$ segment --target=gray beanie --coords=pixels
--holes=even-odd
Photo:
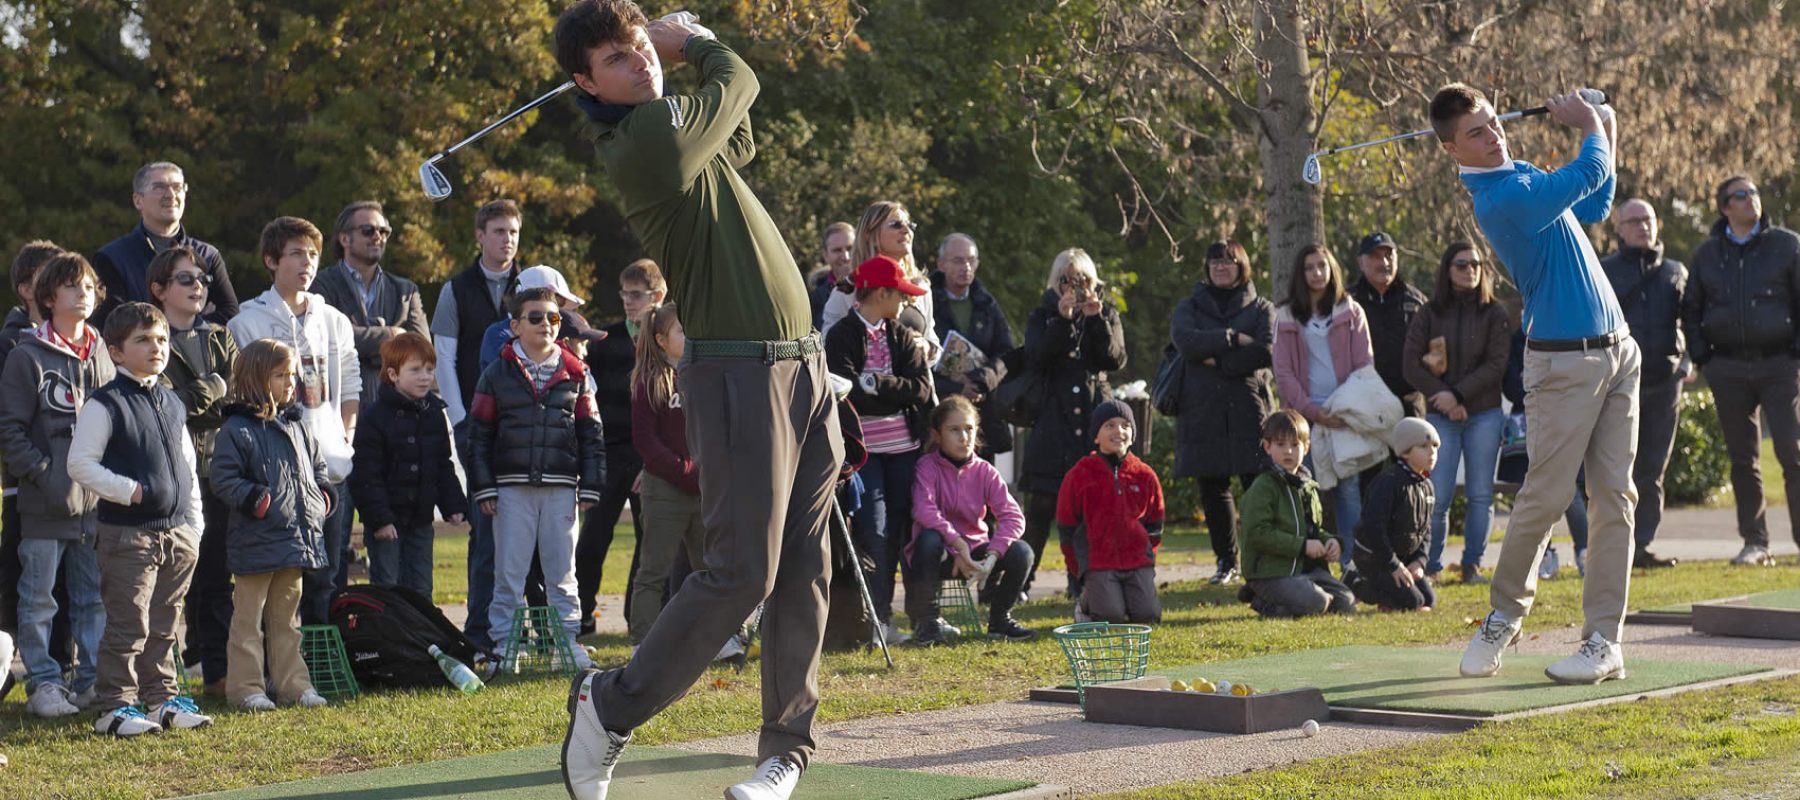
[[[1390,438],[1393,451],[1398,456],[1402,456],[1413,447],[1429,442],[1434,445],[1442,445],[1436,429],[1423,419],[1408,417],[1396,424]]]

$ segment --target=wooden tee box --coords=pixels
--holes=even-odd
[[[1714,635],[1787,640],[1800,640],[1800,589],[1789,589],[1757,594],[1735,599],[1694,604],[1692,608],[1692,626],[1695,631]]]
[[[1160,676],[1148,676],[1140,679],[1093,685],[1086,688],[1086,719],[1091,722],[1207,731],[1220,733],[1247,734],[1296,728],[1306,720],[1327,721],[1331,713],[1320,690],[1313,688],[1293,689],[1245,696],[1170,690],[1171,679]]]

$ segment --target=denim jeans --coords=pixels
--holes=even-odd
[[[1354,552],[1355,531],[1360,519],[1363,502],[1360,475],[1353,475],[1342,478],[1333,489],[1328,490],[1335,520],[1335,532],[1341,545],[1340,564],[1347,568],[1351,563]],[[1304,463],[1309,471],[1314,471],[1311,452],[1307,453]],[[1243,483],[1248,488],[1250,480]]]
[[[433,554],[434,530],[430,522],[420,525],[396,526],[397,538],[386,541],[375,539],[372,532],[365,530],[365,544],[369,560],[369,579],[371,583],[397,585],[417,592],[428,600],[432,599],[433,583]]]
[[[347,582],[340,578],[347,566],[344,556],[353,510],[347,482],[325,487],[333,496],[333,510],[324,523],[324,544],[329,563],[325,568],[304,572],[303,577],[303,590],[300,612],[302,625],[330,624],[329,609],[332,595]]]
[[[1437,465],[1431,473],[1435,502],[1431,517],[1431,539],[1427,569],[1432,572],[1442,568],[1441,560],[1447,535],[1448,518],[1456,487],[1459,461],[1462,467],[1467,513],[1464,523],[1465,547],[1461,561],[1463,566],[1477,566],[1481,563],[1492,527],[1493,491],[1506,414],[1500,409],[1494,408],[1471,415],[1466,421],[1456,422],[1438,413],[1427,414],[1426,420],[1437,430],[1441,443]]]
[[[877,615],[885,622],[890,621],[895,584],[895,572],[901,561],[901,552],[910,535],[912,526],[911,499],[915,469],[919,450],[893,454],[870,454],[867,462],[859,472],[864,482],[863,503],[856,516],[855,532],[857,545],[876,565],[874,573],[866,578]]]
[[[74,540],[25,539],[19,545],[21,572],[19,580],[19,648],[26,668],[28,693],[43,683],[63,684],[61,667],[49,653],[50,625],[58,607],[52,595],[60,565],[63,571],[70,600],[71,625],[76,651],[75,680],[69,689],[78,694],[94,686],[96,681],[96,658],[105,620],[100,592],[97,554],[93,546]]]

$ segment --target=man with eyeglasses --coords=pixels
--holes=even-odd
[[[1360,276],[1349,288],[1349,294],[1363,309],[1369,330],[1375,368],[1385,384],[1401,401],[1407,416],[1425,417],[1425,399],[1406,379],[1402,363],[1406,336],[1413,319],[1428,300],[1425,294],[1408,283],[1400,272],[1397,259],[1397,242],[1385,232],[1375,231],[1363,238],[1356,252]],[[1370,480],[1381,468],[1372,469],[1364,481]]]
[[[814,327],[823,331],[823,315],[825,305],[838,284],[849,279],[856,265],[852,258],[855,236],[855,227],[848,222],[838,221],[828,225],[821,239],[821,266],[809,278],[811,285],[809,293]]]
[[[953,374],[945,371],[955,360],[947,358],[941,361],[934,377],[939,397],[961,394],[977,405],[982,412],[980,457],[990,461],[995,454],[1010,452],[1014,448],[1010,427],[996,414],[989,414],[983,405],[1002,377],[999,358],[1015,348],[1015,340],[1000,304],[976,277],[980,262],[978,245],[970,235],[958,232],[945,237],[938,248],[937,270],[931,277],[935,329],[940,342],[949,343],[951,332],[956,332],[984,355],[985,363],[979,367],[963,368]]]
[[[412,332],[430,339],[429,328],[418,286],[412,281],[383,269],[381,263],[393,232],[379,202],[367,199],[349,204],[337,216],[335,238],[341,260],[332,267],[321,270],[312,289],[349,318],[361,366],[364,397],[374,398],[380,385],[381,345],[399,333]]]
[[[140,214],[140,222],[130,232],[100,248],[90,261],[106,290],[104,299],[98,305],[89,323],[99,326],[113,309],[125,302],[153,302],[145,279],[148,266],[155,255],[174,246],[184,246],[194,251],[202,268],[211,280],[205,318],[222,325],[237,314],[239,303],[222,256],[216,247],[190,235],[181,224],[188,190],[182,167],[171,162],[157,160],[138,169],[132,181],[132,203]]]
[[[1663,568],[1675,566],[1677,559],[1658,556],[1648,551],[1660,524],[1664,504],[1663,478],[1672,450],[1682,386],[1696,378],[1681,329],[1681,308],[1689,272],[1681,262],[1665,257],[1654,209],[1646,200],[1634,198],[1616,207],[1612,220],[1620,245],[1617,251],[1599,261],[1624,313],[1632,337],[1641,350],[1643,361],[1638,399],[1639,423],[1636,455],[1631,474],[1639,495],[1635,513],[1633,566],[1637,568]]]
[[[1788,229],[1771,225],[1764,213],[1758,188],[1749,177],[1733,176],[1718,185],[1715,200],[1720,215],[1709,236],[1689,258],[1691,275],[1682,313],[1691,358],[1702,367],[1714,395],[1721,428],[1731,460],[1731,480],[1737,508],[1738,528],[1745,545],[1732,562],[1739,565],[1773,565],[1759,463],[1761,432],[1766,422],[1789,496],[1788,510],[1793,534],[1800,543],[1800,484],[1800,237]]]

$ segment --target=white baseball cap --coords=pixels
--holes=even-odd
[[[573,294],[569,289],[564,277],[555,269],[546,265],[537,265],[521,271],[517,279],[517,291],[538,288],[550,288],[562,299],[577,305],[585,305],[585,300]]]

